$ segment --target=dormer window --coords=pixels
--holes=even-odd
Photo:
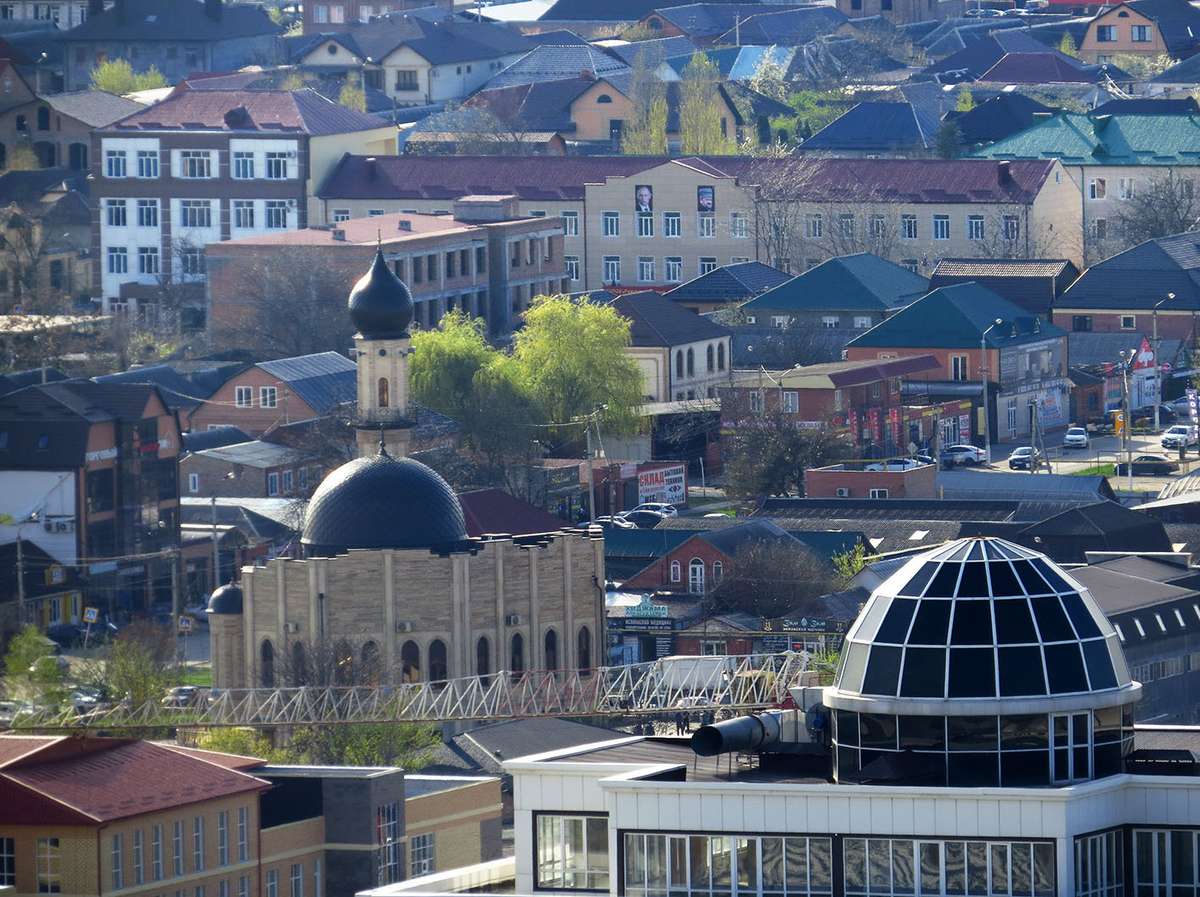
[[[597,104],[611,104],[613,101],[611,96],[607,94],[600,94],[596,100]]]

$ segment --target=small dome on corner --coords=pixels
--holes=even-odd
[[[212,593],[207,604],[206,613],[212,615],[235,615],[243,613],[243,591],[236,583],[229,583],[218,588]]]

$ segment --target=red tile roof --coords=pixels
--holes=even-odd
[[[58,741],[54,747],[72,746],[74,753],[41,763],[36,755],[26,761],[11,761],[0,770],[0,805],[5,806],[4,821],[15,824],[57,823],[94,824],[270,788],[269,783],[225,766],[148,742],[113,739],[69,738]]]
[[[261,767],[267,765],[267,761],[259,758],[213,751],[167,743],[154,743],[158,746],[173,750],[186,756],[212,763],[227,769],[242,771]]]

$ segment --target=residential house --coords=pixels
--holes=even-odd
[[[311,463],[295,451],[280,445],[256,440],[237,444],[190,452],[180,460],[181,491],[191,495],[203,494],[207,489],[219,488],[222,496],[243,497],[307,497],[320,481],[320,465]]]
[[[1127,231],[1135,234],[1143,212],[1130,202],[1170,178],[1178,190],[1190,192],[1200,158],[1200,121],[1190,115],[1113,114],[1104,116],[1063,112],[1044,118],[1029,129],[976,151],[972,157],[996,159],[1057,159],[1082,192],[1084,258],[1090,265],[1129,246]]]
[[[718,389],[729,384],[732,378],[731,338],[729,329],[685,309],[658,293],[649,291],[617,296],[609,305],[630,322],[630,343],[625,353],[637,361],[644,378],[644,395],[650,403],[716,398]]]
[[[207,262],[210,266],[210,333],[223,344],[244,345],[254,341],[256,322],[282,311],[278,300],[264,304],[248,293],[246,284],[261,277],[262,267],[277,259],[284,264],[299,254],[345,274],[348,282],[367,265],[378,247],[397,275],[410,287],[415,303],[414,324],[434,328],[448,310],[461,310],[485,320],[493,333],[510,332],[535,296],[562,293],[573,273],[563,251],[562,221],[544,216],[518,217],[516,200],[510,196],[465,196],[444,201],[446,214],[435,217],[408,212],[360,216],[378,201],[369,198],[373,187],[369,180],[357,185],[366,200],[341,204],[330,210],[335,223],[286,233],[233,240],[207,246]]]
[[[40,26],[52,26],[60,30],[68,30],[86,21],[89,13],[98,11],[112,4],[113,0],[59,0],[59,2],[44,2],[44,0],[7,0],[0,7],[0,20],[8,22],[20,22]]]
[[[1033,126],[1036,113],[1053,113],[1055,109],[1020,93],[1009,92],[983,100],[970,110],[965,112],[954,109],[945,113],[942,121],[951,122],[958,128],[961,145],[968,151],[995,142]]]
[[[63,564],[32,541],[22,540],[0,544],[0,594],[6,599],[0,606],[0,632],[17,633],[31,622],[40,627],[75,616],[79,618],[88,582],[79,567]],[[12,596],[23,596],[26,604],[25,609]]]
[[[96,132],[92,139],[93,194],[97,216],[93,242],[95,295],[101,297],[106,311],[154,310],[164,294],[184,306],[184,326],[190,329],[203,329],[204,244],[297,229],[307,223],[306,197],[322,183],[343,152],[388,153],[396,151],[395,127],[381,119],[339,106],[310,90],[216,91],[185,90]]]
[[[1128,0],[1114,7],[1102,10],[1090,21],[1086,35],[1079,46],[1079,58],[1091,63],[1107,63],[1120,54],[1142,56],[1153,60],[1165,55],[1178,60],[1194,54],[1200,45],[1200,11],[1185,0]]]
[[[837,0],[836,6],[839,11],[852,19],[857,19],[878,16],[897,26],[920,22],[944,19],[953,14],[959,14],[962,9],[962,4],[948,0]]]
[[[738,22],[764,10],[763,4],[756,2],[702,2],[663,8],[657,8],[640,18],[636,24],[664,37],[685,36],[697,44],[706,46],[716,43],[721,36],[737,26]]]
[[[4,525],[0,527],[0,541],[31,540],[62,565],[88,564],[88,602],[111,615],[136,613],[155,603],[170,603],[175,551],[179,541],[179,494],[176,466],[181,444],[179,422],[154,386],[68,380],[25,387],[0,398],[0,492]],[[79,622],[83,610],[79,606],[26,606],[31,618],[44,623]]]
[[[839,157],[894,158],[926,158],[936,154],[938,130],[943,123],[924,108],[907,103],[881,102],[860,103],[804,141],[800,148],[802,152]]]
[[[337,0],[330,2],[306,3],[301,11],[302,33],[306,35],[316,34],[343,33],[354,29],[357,25],[371,21],[373,17],[384,16],[412,9],[426,9],[439,6],[449,11],[453,5],[445,0],[439,3],[429,2],[425,0],[392,0],[382,3],[375,2],[367,3],[360,0]]]
[[[936,499],[938,465],[935,460],[904,468],[884,466],[862,461],[843,461],[837,463],[807,468],[804,474],[804,495],[814,497],[890,499]]]
[[[66,168],[7,171],[0,176],[0,288],[0,300],[6,311],[20,308],[25,311],[70,312],[75,303],[90,297],[92,220],[87,180]]]
[[[1069,389],[1066,331],[976,284],[967,283],[938,288],[848,343],[846,351],[849,360],[884,359],[933,354],[940,367],[908,382],[909,392],[930,397],[982,398],[986,387],[991,440],[1003,442],[1030,437],[1033,427],[1047,431],[1067,426]],[[979,426],[976,434],[988,428]]]
[[[669,291],[665,295],[685,308],[699,314],[704,314],[721,309],[736,306],[792,279],[792,275],[756,261],[720,266]]]
[[[1064,259],[942,259],[932,273],[929,282],[931,289],[959,283],[975,282],[1030,312],[1050,321],[1052,307],[1056,301],[1079,277],[1079,270],[1071,261]]]
[[[411,14],[380,16],[341,33],[324,34],[294,60],[301,69],[316,71],[359,72],[364,86],[381,91],[399,105],[421,105],[458,101],[470,95],[500,71],[535,49],[523,36],[497,24],[460,19],[448,11],[433,9]]]
[[[1084,66],[1079,60],[1052,49],[1044,42],[1031,35],[1025,28],[1014,30],[997,30],[987,26],[987,31],[960,49],[933,62],[922,70],[922,74],[943,83],[953,83],[982,80],[984,75],[1008,56],[1026,54],[1041,56],[1049,54],[1060,62],[1079,70]]]
[[[483,86],[489,88],[499,88],[579,77],[584,71],[597,78],[628,73],[631,69],[630,64],[592,45],[569,44],[561,46],[551,45],[536,46],[518,60],[492,75]]]
[[[359,216],[371,209],[446,214],[453,198],[484,190],[517,195],[520,215],[563,217],[565,258],[573,292],[614,285],[671,286],[724,265],[760,260],[782,270],[803,260],[808,268],[829,257],[871,250],[918,273],[931,270],[942,256],[959,257],[981,251],[1027,257],[1059,247],[1052,257],[1078,257],[1079,189],[1054,161],[879,160],[721,156],[708,159],[644,157],[452,157],[406,156],[371,160],[349,155],[341,161],[313,203],[311,221],[326,222],[335,207]],[[649,189],[653,211],[638,211],[638,189]]]
[[[245,4],[227,4],[219,0],[118,0],[105,12],[93,12],[86,21],[67,31],[59,39],[64,49],[65,87],[70,92],[88,87],[93,69],[111,60],[127,60],[135,72],[142,73],[154,66],[172,84],[195,72],[233,71],[251,64],[270,64],[277,61],[280,29],[260,6]]]
[[[1155,404],[1155,396],[1161,391],[1164,396],[1178,396],[1191,373],[1189,359],[1185,350],[1186,341],[1173,338],[1160,339],[1156,348],[1150,335],[1140,332],[1071,332],[1068,336],[1068,348],[1074,383],[1074,372],[1081,369],[1100,380],[1100,386],[1089,391],[1075,402],[1080,423],[1101,422],[1106,411],[1123,405],[1126,379],[1129,387],[1130,409],[1136,409]],[[1171,365],[1171,370],[1156,377],[1156,358]],[[1133,358],[1126,377],[1125,364]],[[1178,387],[1172,387],[1172,382],[1181,383]]]
[[[826,260],[784,283],[757,296],[740,306],[747,325],[766,324],[805,331],[815,329],[868,329],[929,292],[929,281],[908,269],[869,253],[858,253]]]
[[[99,90],[84,89],[69,93],[32,95],[23,103],[5,107],[0,116],[0,133],[14,135],[14,139],[6,139],[1,156],[6,156],[22,141],[34,151],[39,166],[43,168],[62,166],[74,171],[91,171],[90,145],[92,132],[144,108],[142,104]],[[14,80],[13,88],[19,91],[18,74],[10,68],[1,76],[7,81],[10,77]]]
[[[1200,309],[1200,286],[1196,283],[1200,269],[1200,247],[1195,234],[1182,234],[1148,241],[1089,267],[1054,301],[1053,321],[1061,327],[1077,333],[1142,333],[1154,338],[1183,340],[1194,348],[1197,344],[1196,314]]]

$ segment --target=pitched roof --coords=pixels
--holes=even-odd
[[[330,351],[309,355],[258,363],[257,367],[276,377],[283,382],[301,399],[320,415],[325,415],[341,404],[355,400],[357,385],[356,365],[340,353]]]
[[[594,86],[595,80],[588,77],[577,76],[567,79],[516,84],[505,87],[486,88],[479,91],[466,101],[464,112],[470,113],[470,107],[485,108],[521,129],[573,132],[576,126],[571,117],[571,105],[584,93]],[[441,115],[429,117],[422,125],[439,130],[445,130],[455,112],[451,111]]]
[[[1188,115],[1135,115],[1120,113],[1105,116],[1063,112],[1037,123],[1028,129],[976,151],[973,157],[999,159],[1056,158],[1067,164],[1093,164],[1117,166],[1152,165],[1156,166],[1200,164],[1200,117]]]
[[[206,4],[198,0],[123,0],[119,4],[93,16],[61,36],[60,41],[118,41],[122,42],[171,41],[207,42],[261,35],[275,35],[281,32],[281,27],[272,22],[263,7],[249,4],[219,4],[220,14],[214,18],[206,14]]]
[[[941,125],[941,121],[909,103],[881,102],[864,102],[855,106],[803,142],[802,150],[806,151],[821,150],[894,150],[902,148],[928,148],[934,145],[936,132]]]
[[[1112,99],[1098,106],[1092,111],[1094,115],[1123,114],[1162,115],[1177,115],[1200,114],[1200,105],[1194,97],[1173,98],[1163,95],[1159,97],[1141,97]]]
[[[694,54],[702,48],[685,35],[613,45],[607,47],[607,52],[632,66],[640,58],[644,59],[645,64],[652,68],[671,57]]]
[[[948,259],[939,260],[933,272],[934,277],[942,276],[969,279],[985,277],[1039,277],[1050,278],[1059,276],[1067,267],[1074,267],[1070,260],[1058,259]]]
[[[676,302],[719,302],[736,303],[751,298],[792,279],[791,275],[763,263],[755,261],[721,266],[680,285],[664,294]]]
[[[741,521],[718,530],[699,533],[697,537],[728,557],[733,557],[742,546],[772,543],[796,547],[801,547],[796,539],[781,528],[775,521],[765,518],[752,518],[747,521]]]
[[[805,272],[749,301],[741,307],[745,311],[763,310],[856,309],[889,312],[912,302],[929,291],[929,281],[903,267],[869,253],[860,253],[826,260]]]
[[[1067,335],[1065,331],[1053,324],[1047,323],[991,291],[971,282],[937,288],[851,341],[848,345],[858,347],[955,348],[978,345],[984,333],[989,347],[999,349]],[[1002,325],[992,326],[997,317],[1003,321]]]
[[[1070,260],[1037,259],[944,259],[939,261],[931,275],[930,285],[935,288],[958,283],[974,281],[1032,313],[1047,317],[1056,296],[1079,276],[1079,271]]]
[[[834,6],[820,5],[803,5],[782,8],[753,14],[739,23],[732,24],[725,33],[715,39],[718,44],[738,44],[799,46],[833,33],[838,27],[851,20]]]
[[[512,536],[556,533],[571,523],[506,493],[499,489],[481,489],[458,494],[469,536],[475,538],[490,535],[504,534]]]
[[[1123,5],[1152,20],[1157,24],[1168,51],[1172,56],[1179,57],[1186,55],[1200,43],[1200,11],[1185,0],[1127,0]]]
[[[958,127],[964,144],[971,145],[995,142],[1034,125],[1034,113],[1053,112],[1053,108],[1020,93],[1012,92],[987,99],[966,112],[951,110],[945,114],[944,120],[954,122]]]
[[[40,98],[57,111],[95,128],[104,127],[145,107],[141,104],[101,90],[82,90],[72,92],[44,95]]]
[[[493,88],[578,77],[581,73],[586,71],[597,77],[629,71],[630,65],[590,45],[574,45],[560,46],[544,45],[536,47],[520,59],[500,71],[485,83],[484,87]]]
[[[944,498],[952,501],[969,500],[973,502],[979,499],[990,498],[1038,497],[1043,500],[1068,500],[1090,497],[1097,499],[1112,499],[1114,494],[1108,480],[1100,475],[1042,474],[1015,477],[1003,471],[974,471],[971,476],[957,478],[952,486],[947,485],[944,490]]]
[[[527,52],[534,46],[521,35],[504,26],[488,22],[464,20],[444,11],[430,14],[422,10],[421,14],[397,14],[373,17],[369,22],[338,35],[323,35],[317,47],[326,40],[333,40],[363,59],[382,60],[402,47],[408,47],[430,63],[436,65],[475,60],[485,60],[520,52]]]
[[[389,127],[386,120],[344,107],[325,98],[311,89],[296,91],[272,90],[190,90],[178,91],[164,100],[115,122],[111,127],[117,130],[182,130],[255,131],[270,133],[305,133],[315,137]]]
[[[734,0],[731,2],[704,2],[654,9],[655,14],[674,25],[686,34],[695,37],[716,38],[733,27],[737,19],[743,19],[764,9],[763,3]]]
[[[1073,366],[1097,366],[1117,363],[1121,353],[1139,349],[1143,341],[1147,338],[1143,333],[1130,331],[1120,331],[1111,333],[1095,332],[1069,332],[1068,337],[1068,356]]]
[[[1001,82],[1007,84],[1026,84],[1037,85],[1055,83],[1090,83],[1097,80],[1096,75],[1087,72],[1054,54],[1048,50],[1044,53],[1009,53],[977,78],[982,82]]]
[[[998,30],[986,34],[958,51],[926,67],[922,72],[927,75],[941,75],[953,72],[963,72],[966,80],[979,80],[982,75],[1010,54],[1047,54],[1077,70],[1083,65],[1080,61],[1051,48],[1023,30]]]
[[[1176,295],[1161,307],[1171,309],[1200,310],[1200,232],[1193,232],[1147,241],[1089,267],[1055,302],[1055,309],[1088,308],[1135,309],[1150,310],[1170,292]]]
[[[610,304],[621,315],[631,321],[630,331],[631,345],[636,346],[672,347],[697,341],[722,338],[730,335],[729,329],[686,309],[657,292],[648,291],[639,293],[618,295]]]
[[[204,390],[198,389],[193,381],[178,373],[168,364],[140,366],[124,372],[94,377],[95,382],[104,384],[127,383],[152,384],[159,387],[161,394],[171,409],[196,407],[212,392],[201,395]]]

